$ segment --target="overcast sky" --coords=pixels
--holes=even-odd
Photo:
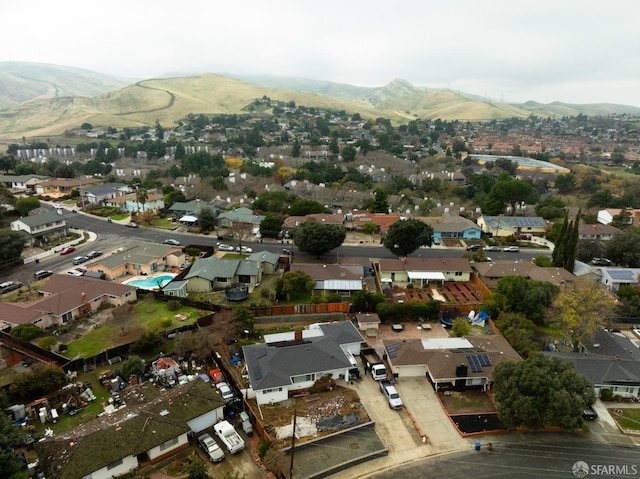
[[[381,86],[399,77],[417,86],[453,89],[497,100],[582,103],[615,103],[640,106],[640,1],[546,0],[527,1],[505,0],[409,0],[405,1],[351,0],[226,0],[117,0],[103,1],[41,0],[8,0],[0,2],[0,61],[31,61],[78,67],[126,78],[147,78],[172,73],[268,74],[278,76],[291,76],[368,86]]]

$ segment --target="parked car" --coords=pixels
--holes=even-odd
[[[37,280],[43,279],[53,275],[54,274],[53,271],[47,270],[39,270],[34,273],[34,278]]]
[[[221,243],[221,244],[218,245],[218,249],[221,251],[234,251],[234,250],[233,246]]]
[[[591,265],[600,266],[611,266],[612,264],[611,260],[610,260],[606,258],[593,258],[591,262],[593,264]]]
[[[130,223],[126,223],[125,226],[132,228],[138,228],[138,224],[134,222],[128,222]]]
[[[503,249],[504,252],[518,252],[520,251],[518,246],[508,246]]]
[[[487,252],[501,252],[500,247],[496,246],[488,246],[483,249]]]
[[[585,408],[582,415],[584,419],[590,420],[594,420],[598,418],[598,414],[597,413],[593,408],[594,407],[590,406],[586,408]]]
[[[477,244],[470,244],[472,245],[468,245],[466,248],[467,251],[476,251],[482,248],[481,245]]]
[[[244,245],[240,247],[236,247],[236,250],[243,253],[252,253],[253,249]]]
[[[13,291],[20,288],[21,287],[23,283],[21,282],[8,281],[6,282],[0,283],[0,294],[9,293],[7,292]]]
[[[225,454],[219,446],[215,441],[208,433],[204,433],[198,437],[198,442],[200,446],[207,455],[212,462],[220,462],[225,458]]]
[[[177,240],[173,239],[166,239],[164,242],[164,244],[166,244],[175,246],[179,246],[180,244],[181,243]]]
[[[92,259],[101,256],[103,253],[99,251],[92,251],[88,253],[87,254],[86,256],[90,259]]]
[[[68,247],[64,248],[60,251],[60,255],[65,255],[70,254],[76,251],[76,248],[71,246],[72,247]]]
[[[224,401],[229,401],[234,398],[234,396],[233,392],[230,387],[226,382],[221,382],[216,384],[216,387],[221,396]]]
[[[89,260],[90,259],[86,256],[79,256],[74,258],[73,258],[72,262],[74,265],[78,265],[83,263]]]
[[[67,274],[75,276],[82,276],[86,273],[87,269],[83,267],[79,267],[67,271]]]

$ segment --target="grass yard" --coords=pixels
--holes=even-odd
[[[621,428],[625,429],[634,430],[640,430],[640,409],[634,408],[624,408],[611,411],[611,415],[615,420]],[[617,411],[621,411],[621,414],[615,412]]]
[[[167,218],[156,218],[151,222],[151,226],[158,228],[170,230],[174,230],[178,228],[179,225],[176,223]]]
[[[130,215],[127,213],[123,213],[125,214],[119,214],[111,216],[111,219],[114,220],[118,221],[123,220],[129,217]]]
[[[181,326],[193,324],[202,314],[196,309],[184,306],[175,311],[168,311],[166,302],[156,301],[151,302],[144,300],[134,305],[135,314],[133,319],[125,327],[125,334],[123,335],[120,327],[109,323],[98,325],[79,338],[68,343],[68,348],[64,356],[72,359],[78,356],[87,358],[95,355],[106,349],[122,344],[130,343],[136,340],[143,334],[148,331],[160,332]]]

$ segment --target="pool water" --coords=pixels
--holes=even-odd
[[[164,286],[172,280],[173,280],[174,276],[168,275],[160,275],[155,277],[130,281],[125,284],[134,286],[138,288],[150,290],[159,288]]]

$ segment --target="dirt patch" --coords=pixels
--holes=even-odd
[[[270,434],[275,428],[290,425],[295,411],[298,417],[308,417],[312,422],[316,422],[320,419],[338,415],[345,416],[355,413],[359,415],[361,422],[368,422],[370,419],[364,408],[356,391],[336,385],[331,391],[291,398],[278,404],[259,406],[263,416],[262,421],[266,429]],[[319,437],[324,434],[320,431],[317,436]]]
[[[496,413],[495,405],[487,394],[481,391],[439,391],[438,394],[441,402],[449,415],[462,414],[485,413]]]

